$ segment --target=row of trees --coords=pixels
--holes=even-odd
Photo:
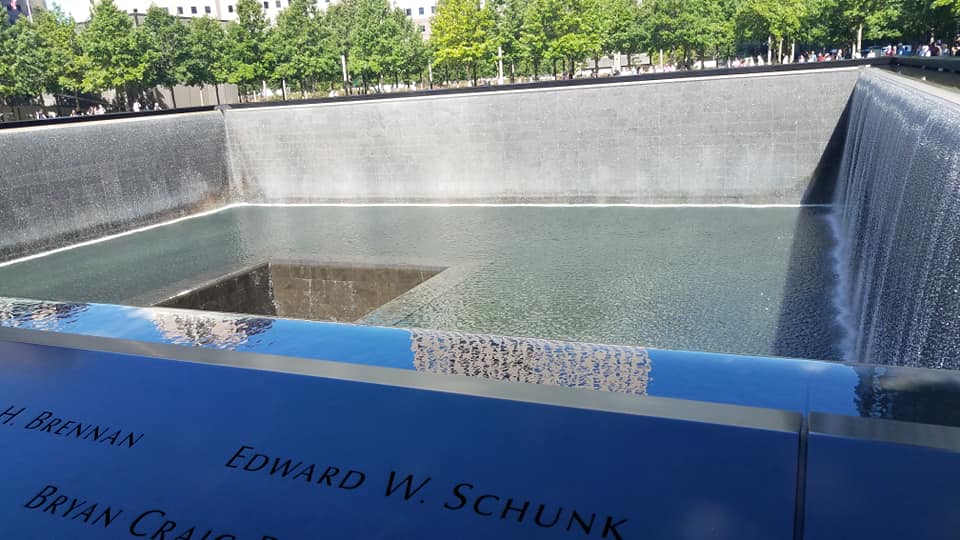
[[[0,17],[0,97],[15,104],[30,101],[45,93],[65,97],[116,89],[121,106],[132,102],[143,89],[181,84],[200,86],[228,83],[239,85],[242,94],[256,90],[263,82],[286,92],[288,88],[305,93],[328,89],[335,84],[367,88],[389,78],[395,83],[416,81],[427,68],[429,54],[417,28],[402,11],[391,8],[387,0],[345,0],[322,13],[312,0],[291,0],[274,25],[270,25],[258,0],[237,0],[236,9],[237,19],[227,24],[205,17],[182,20],[157,7],[151,7],[138,26],[110,0],[101,0],[92,7],[91,20],[81,27],[57,9],[36,14],[32,22],[23,17],[12,27]],[[344,82],[343,65],[349,65],[352,81]]]
[[[771,50],[775,62],[798,47],[807,48],[840,47],[849,51],[859,51],[864,40],[900,39],[924,42],[932,36],[950,37],[960,30],[960,0],[642,0],[466,0],[441,0],[433,26],[434,59],[470,78],[492,74],[498,61],[506,61],[509,73],[540,74],[547,65],[552,72],[571,76],[578,62],[616,52],[626,54],[649,52],[656,62],[662,53],[671,61],[687,66],[698,60]]]
[[[70,97],[115,88],[126,104],[144,89],[158,86],[236,84],[246,94],[266,84],[279,89],[309,93],[339,87],[364,91],[389,83],[423,83],[427,72],[446,80],[473,80],[503,72],[510,78],[551,73],[572,76],[580,62],[616,52],[630,55],[644,51],[688,67],[698,60],[773,49],[777,60],[795,48],[834,46],[857,49],[862,41],[889,38],[921,40],[958,31],[960,0],[642,0],[439,0],[428,43],[410,19],[386,0],[341,0],[322,12],[313,0],[293,0],[271,26],[258,0],[237,0],[237,19],[227,24],[205,17],[183,20],[153,6],[138,26],[109,0],[101,0],[93,6],[91,21],[82,27],[58,10],[39,12],[32,22],[22,18],[12,27],[0,16],[0,96],[9,103],[31,101],[44,93]]]

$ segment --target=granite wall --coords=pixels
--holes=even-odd
[[[221,112],[203,112],[105,121],[0,130],[0,237],[0,261],[126,230],[220,206],[226,201],[228,184],[225,156],[225,132]]]
[[[839,124],[858,75],[857,68],[839,70],[741,75],[368,101],[229,110],[225,114],[233,179],[240,197],[249,202],[606,202],[629,203],[800,203]]]

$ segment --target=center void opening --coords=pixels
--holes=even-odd
[[[157,306],[324,321],[354,322],[443,271],[442,267],[330,264],[318,264],[294,262],[267,262],[225,275],[157,304]]]

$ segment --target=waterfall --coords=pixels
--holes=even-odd
[[[891,74],[868,70],[860,76],[851,99],[846,140],[838,178],[832,219],[837,238],[838,305],[840,322],[848,336],[843,346],[846,359],[860,362],[960,369],[960,94],[953,95]]]

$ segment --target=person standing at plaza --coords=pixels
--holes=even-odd
[[[11,25],[15,24],[18,19],[22,16],[25,16],[26,14],[20,0],[2,0],[3,11]],[[28,0],[21,0],[26,1]]]

